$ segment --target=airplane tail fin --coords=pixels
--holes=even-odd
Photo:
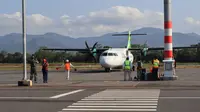
[[[128,38],[127,49],[131,48],[131,32],[129,30],[128,34]]]
[[[131,34],[131,31],[128,31],[128,34],[114,34],[111,36],[128,36],[127,49],[131,48],[131,36],[134,35],[148,35],[146,34]]]

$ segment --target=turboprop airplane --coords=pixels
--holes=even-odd
[[[133,53],[132,55],[131,51],[137,50],[140,51],[142,56],[146,56],[148,50],[164,50],[164,47],[150,48],[149,48],[146,46],[143,47],[145,48],[131,48],[131,36],[134,35],[148,35],[146,34],[131,34],[130,30],[128,33],[129,34],[114,34],[111,36],[128,36],[127,48],[108,48],[96,49],[97,41],[93,46],[91,50],[88,45],[86,41],[85,44],[87,48],[88,49],[61,49],[57,48],[43,49],[44,50],[50,50],[55,51],[53,50],[62,51],[78,51],[84,53],[88,53],[89,51],[89,55],[94,59],[95,63],[97,62],[97,54],[101,54],[99,58],[99,62],[102,67],[104,67],[106,72],[111,72],[109,71],[113,69],[111,68],[121,67],[126,59],[126,57],[129,57],[129,59],[132,63],[134,59]],[[177,49],[192,48],[197,48],[196,46],[194,47],[173,47],[173,49]]]

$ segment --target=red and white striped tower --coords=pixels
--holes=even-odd
[[[164,42],[165,46],[164,44],[164,59],[167,60],[172,60],[173,54],[172,38],[172,27],[171,12],[171,0],[164,0],[164,27],[165,31]]]
[[[172,28],[171,7],[171,0],[164,0],[164,28],[165,32],[164,39],[164,61],[163,59],[164,65],[164,77],[162,77],[166,80],[172,80],[177,78],[177,76],[174,76],[175,72],[174,74],[173,61],[174,63],[173,57],[173,53],[172,36]]]

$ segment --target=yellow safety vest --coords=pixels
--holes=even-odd
[[[157,60],[153,60],[153,66],[154,68],[158,68],[159,66],[159,60],[155,59]]]
[[[130,70],[131,68],[131,62],[128,60],[127,60],[124,62],[125,66],[124,65],[125,70]]]

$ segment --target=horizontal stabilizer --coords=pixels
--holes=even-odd
[[[200,48],[200,46],[187,46],[183,47],[173,47],[173,50],[180,49],[187,49],[196,48]],[[149,50],[147,51],[156,50],[164,50],[164,47],[152,47],[147,49]],[[137,50],[141,50],[141,48],[130,48],[127,50],[133,51]]]
[[[130,34],[126,33],[128,34],[114,34],[111,36],[128,36],[131,35],[129,36],[136,35],[148,35],[146,34]]]

